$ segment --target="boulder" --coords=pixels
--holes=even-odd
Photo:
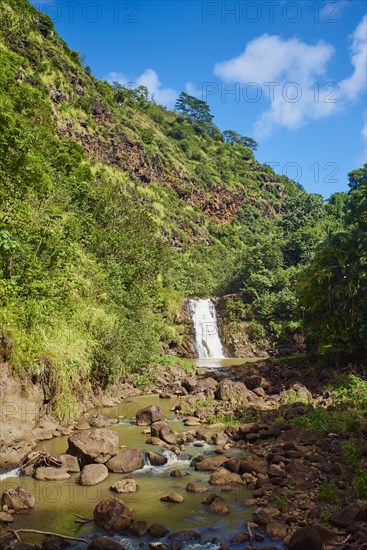
[[[144,460],[142,455],[138,448],[127,448],[120,452],[115,456],[107,461],[106,464],[107,468],[112,472],[117,473],[128,473],[143,468],[144,464]]]
[[[13,515],[6,512],[1,512],[0,510],[0,524],[9,524],[13,522],[14,520],[14,519]]]
[[[256,523],[260,525],[265,525],[272,521],[275,518],[280,515],[280,511],[278,509],[269,507],[267,508],[260,508],[256,510],[253,514],[253,518]]]
[[[348,527],[357,521],[363,518],[363,509],[359,504],[355,503],[341,509],[331,514],[330,520],[332,525],[334,525],[337,527],[344,528]]]
[[[148,534],[153,538],[159,538],[163,537],[168,534],[169,530],[163,525],[158,523],[153,523],[148,529]]]
[[[215,397],[219,400],[240,403],[244,403],[256,400],[257,396],[246,387],[246,385],[241,382],[236,382],[229,379],[223,379],[219,384],[215,392]]]
[[[108,477],[108,471],[107,467],[103,464],[89,464],[84,467],[81,473],[80,480],[80,484],[83,486],[92,486],[102,482]]]
[[[94,540],[88,545],[87,550],[124,550],[124,547],[120,543],[113,539],[106,537],[99,537]]]
[[[228,457],[224,455],[220,455],[210,456],[203,455],[196,458],[192,461],[192,464],[197,471],[214,471],[224,463],[228,460]]]
[[[213,472],[209,480],[209,484],[218,486],[223,485],[229,486],[235,484],[242,484],[242,480],[240,474],[233,473],[225,468],[221,467],[217,469],[217,470]]]
[[[165,456],[161,454],[148,451],[147,453],[146,451],[146,456],[148,459],[151,465],[156,466],[161,466],[166,464],[168,460]]]
[[[35,476],[34,476],[37,480],[44,481],[60,481],[68,479],[72,476],[63,468],[47,467],[38,467],[35,472]]]
[[[103,415],[95,415],[90,421],[90,425],[91,427],[100,428],[104,428],[112,425],[116,423],[116,421],[109,418]]]
[[[68,437],[69,448],[66,453],[78,457],[82,466],[95,462],[98,463],[105,463],[118,453],[119,447],[118,435],[115,431],[103,429],[97,429],[93,430],[88,430],[74,433]]]
[[[208,510],[211,513],[219,515],[224,515],[228,514],[230,510],[229,509],[224,499],[218,496],[216,496],[209,505]]]
[[[191,482],[186,485],[186,490],[187,492],[196,493],[204,493],[208,491],[208,489],[203,483],[199,482]]]
[[[135,493],[137,490],[137,485],[135,480],[133,479],[127,478],[118,481],[111,486],[110,489],[111,490],[118,493]]]
[[[165,420],[165,415],[163,410],[160,406],[152,405],[138,411],[136,415],[136,421],[137,425],[141,426],[150,425],[157,421],[161,421]]]
[[[331,542],[337,535],[320,526],[306,526],[298,529],[294,532],[289,542],[288,546],[289,550],[324,550],[324,543]]]
[[[140,537],[142,537],[146,535],[148,528],[148,524],[144,521],[135,521],[130,525],[129,530],[129,534],[133,536]]]
[[[80,471],[80,467],[77,458],[74,456],[66,454],[61,454],[56,456],[56,458],[60,460],[65,470],[70,473],[79,473]]]
[[[184,500],[183,496],[177,493],[173,492],[169,492],[169,493],[161,497],[160,500],[164,502],[177,503],[182,503]]]
[[[200,540],[201,536],[199,532],[192,529],[184,529],[173,532],[168,538],[173,539],[173,540],[183,542],[196,540]]]
[[[266,524],[266,534],[273,540],[282,540],[286,537],[288,528],[287,529],[287,525],[283,522],[275,520],[273,520]]]
[[[123,501],[116,498],[105,498],[94,508],[94,521],[97,526],[102,528],[107,532],[111,534],[119,534],[124,530],[128,529],[132,521],[132,511]]]
[[[251,459],[247,459],[245,460],[241,460],[240,465],[239,471],[241,474],[244,473],[251,473],[253,472],[257,474],[267,474],[268,464],[266,460],[256,459],[255,460]]]
[[[35,499],[33,495],[28,491],[21,487],[18,487],[14,489],[9,489],[5,491],[2,495],[1,501],[3,506],[5,505],[8,506],[8,509],[12,509],[16,512],[24,510],[32,509],[35,504]]]
[[[32,428],[29,424],[14,422],[0,422],[0,471],[5,471],[18,466],[23,461],[36,445],[32,432]]]
[[[185,470],[179,469],[175,469],[170,472],[170,476],[178,478],[188,476],[189,474],[190,473]]]

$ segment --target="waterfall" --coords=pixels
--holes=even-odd
[[[224,354],[221,342],[219,337],[218,330],[215,307],[211,300],[207,299],[195,299],[189,300],[189,309],[191,313],[195,332],[195,348],[199,358],[223,358]]]

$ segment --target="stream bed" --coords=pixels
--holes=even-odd
[[[246,523],[252,520],[253,508],[246,507],[240,502],[251,497],[251,493],[242,486],[230,492],[222,493],[220,488],[207,484],[211,472],[197,472],[191,467],[189,459],[178,460],[175,454],[166,449],[167,465],[156,467],[146,464],[142,469],[126,475],[110,473],[105,481],[95,486],[83,487],[78,484],[79,474],[72,474],[69,480],[53,482],[38,481],[31,477],[17,476],[15,472],[4,475],[0,481],[0,493],[7,489],[22,486],[34,495],[36,503],[32,511],[17,514],[11,529],[32,528],[68,535],[89,538],[98,531],[93,522],[81,525],[75,522],[76,513],[87,518],[92,518],[94,508],[103,498],[116,496],[121,497],[128,506],[134,510],[134,520],[145,520],[148,524],[162,523],[171,531],[183,529],[194,529],[201,532],[203,543],[194,547],[220,548],[215,539],[228,544],[232,536],[240,532],[246,532]],[[104,408],[92,411],[92,414],[102,414],[111,418],[119,418],[119,423],[108,428],[118,432],[120,445],[137,447],[142,451],[160,451],[160,449],[146,443],[148,436],[143,433],[144,428],[135,424],[135,416],[138,410],[149,405],[158,405],[163,408],[170,426],[177,432],[191,430],[170,410],[180,401],[173,399],[160,399],[157,394],[129,398],[112,408]],[[207,485],[210,493],[215,493],[224,497],[230,509],[230,513],[225,516],[211,515],[202,501],[205,495],[190,493],[185,489],[188,482],[201,481]],[[35,450],[45,450],[52,454],[66,453],[68,445],[67,436],[40,442]],[[133,494],[117,495],[110,490],[111,485],[123,477],[130,477],[136,480],[139,489]],[[192,457],[215,450],[216,446],[202,443],[203,447],[192,444],[185,444],[185,451]],[[179,504],[161,502],[159,498],[170,491],[179,492],[184,498],[184,502]],[[116,540],[121,540],[126,548],[138,548],[145,539],[115,536]],[[186,469],[189,475],[179,478],[169,476],[172,469]],[[39,536],[23,535],[22,540],[35,543],[40,541]],[[214,367],[227,366],[230,360],[221,359]],[[234,456],[242,451],[231,449],[227,454]],[[197,360],[197,366],[207,366],[204,360]],[[264,547],[265,543],[256,543],[256,548]],[[215,428],[208,428],[209,432],[216,432]],[[282,548],[280,543],[277,547]]]

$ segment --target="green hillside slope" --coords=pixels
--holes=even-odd
[[[316,242],[323,237],[330,213],[319,196],[306,195],[298,185],[257,162],[252,151],[240,143],[230,143],[213,124],[210,128],[183,113],[168,110],[154,103],[145,89],[130,90],[95,79],[54,30],[51,20],[31,7],[26,0],[0,0],[0,28],[0,350],[3,361],[10,361],[17,369],[27,369],[47,384],[58,415],[67,415],[70,404],[87,384],[106,386],[128,371],[138,372],[155,360],[164,346],[174,348],[183,338],[174,321],[185,297],[235,293],[227,304],[229,322],[251,332],[253,338],[270,342],[298,326],[293,285],[298,266],[307,259]]]

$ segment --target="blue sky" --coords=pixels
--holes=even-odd
[[[274,166],[275,171],[300,181],[308,191],[320,193],[327,197],[333,192],[347,189],[347,173],[366,162],[366,76],[367,4],[364,0],[309,1],[305,0],[180,1],[64,0],[33,0],[34,5],[51,16],[58,31],[71,48],[83,53],[94,75],[99,78],[147,85],[157,102],[172,107],[179,93],[185,91],[208,101],[220,130],[231,129],[258,140],[257,158]]]

